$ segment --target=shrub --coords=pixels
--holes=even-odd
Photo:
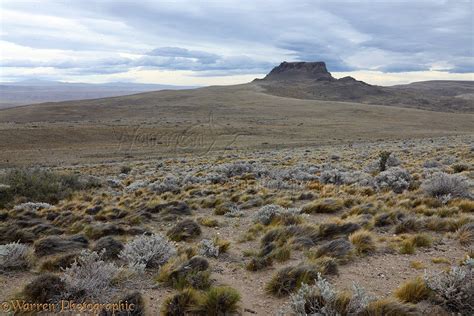
[[[264,169],[259,166],[257,166],[248,162],[233,162],[235,163],[224,164],[217,167],[216,171],[221,173],[225,175],[226,177],[230,178],[236,176],[241,176],[245,174],[253,174],[258,177],[259,177],[267,173]]]
[[[425,281],[429,289],[433,291],[443,307],[453,313],[458,313],[462,315],[469,315],[474,309],[474,267],[468,257],[465,265],[458,267],[453,267],[449,270],[436,275],[431,276],[425,275]]]
[[[299,224],[301,222],[301,218],[299,216],[300,210],[296,208],[292,208],[286,209],[278,205],[266,205],[259,209],[258,213],[255,213],[254,218],[255,222],[260,223],[264,225],[276,224],[289,225]]]
[[[364,289],[354,284],[352,294],[344,292],[337,292],[332,285],[319,275],[314,285],[302,284],[298,291],[290,296],[289,311],[281,314],[288,314],[297,316],[316,315],[361,315],[372,299],[371,297],[367,295]]]
[[[23,198],[33,202],[40,202],[55,203],[70,196],[74,191],[88,188],[99,185],[96,182],[91,180],[85,181],[80,179],[78,175],[56,173],[48,170],[36,169],[12,169],[0,178],[0,183],[9,186],[9,199],[2,202],[3,206],[13,201],[14,197]]]
[[[422,188],[426,195],[440,199],[446,199],[458,197],[459,198],[463,198],[470,197],[468,180],[466,178],[459,175],[452,175],[441,172],[437,172],[428,179],[422,183]]]
[[[382,172],[386,170],[387,168],[387,166],[395,166],[399,164],[399,163],[396,158],[396,157],[393,156],[391,152],[385,151],[384,151],[379,154],[379,171]]]
[[[62,279],[66,284],[68,291],[75,297],[82,297],[94,299],[102,299],[107,298],[111,291],[113,282],[120,273],[120,269],[113,263],[107,263],[102,260],[100,253],[94,252],[87,250],[83,250],[79,256],[70,267],[65,269]]]
[[[387,188],[391,190],[396,193],[401,193],[409,188],[411,180],[410,174],[405,170],[399,167],[392,167],[380,173],[375,179],[375,185],[377,189],[382,190]]]
[[[354,246],[356,250],[357,253],[362,254],[368,254],[373,252],[377,249],[376,248],[374,241],[373,234],[370,232],[365,230],[361,230],[353,233],[349,236],[349,239]]]
[[[331,170],[326,170],[322,171],[320,177],[319,176],[319,181],[324,184],[331,184],[340,185],[344,184],[345,180],[345,172],[340,171],[337,169],[329,169]]]
[[[167,232],[167,236],[174,241],[179,241],[188,240],[196,237],[201,235],[201,229],[199,225],[194,221],[190,219],[185,219],[178,223]]]
[[[408,281],[399,287],[394,293],[397,298],[401,301],[407,303],[417,303],[428,298],[431,292],[429,288],[426,286],[426,282],[420,277],[416,278]]]
[[[36,278],[25,286],[21,294],[22,298],[29,302],[34,303],[56,303],[62,299],[67,294],[66,285],[63,280],[59,277],[53,274],[43,274]]]
[[[238,304],[241,298],[241,297],[238,291],[229,287],[222,286],[218,287],[214,287],[207,291],[204,295],[200,301],[197,309],[201,313],[208,316],[213,316],[230,315],[234,314],[238,312],[239,308]]]
[[[161,308],[160,315],[165,316],[186,316],[192,314],[191,311],[195,310],[199,304],[200,298],[200,294],[196,290],[192,289],[186,289],[166,299],[163,303]]]
[[[123,250],[119,253],[119,258],[125,261],[129,267],[138,271],[142,271],[146,268],[154,268],[162,266],[164,264],[172,257],[176,254],[176,248],[170,242],[160,235],[155,234],[150,236],[144,235],[136,237],[131,241],[125,244]]]
[[[159,180],[148,185],[148,188],[158,194],[161,194],[166,192],[179,193],[181,188],[179,179],[173,176],[168,176],[163,181]]]
[[[200,242],[199,247],[199,253],[204,256],[209,257],[217,257],[222,253],[226,252],[230,244],[230,242],[223,240],[222,240],[217,237],[212,240],[208,239],[204,239]]]
[[[18,242],[14,242],[4,245],[0,245],[0,272],[4,271],[17,270],[28,268],[32,259],[32,252],[31,248],[24,244]]]
[[[261,208],[255,213],[254,218],[255,222],[258,222],[264,225],[269,225],[272,221],[283,209],[281,206],[272,204],[270,205],[266,205]]]

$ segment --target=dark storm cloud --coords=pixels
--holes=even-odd
[[[104,73],[123,72],[136,68],[194,71],[198,75],[265,73],[282,60],[326,61],[330,71],[375,70],[386,72],[422,71],[436,68],[458,73],[473,72],[474,39],[472,1],[278,1],[208,1],[204,2],[190,1],[165,2],[147,1],[120,1],[105,0],[65,2],[53,1],[32,2],[6,1],[0,4],[5,11],[1,37],[3,41],[33,48],[55,49],[78,54],[73,58],[62,57],[51,61],[26,60],[7,55],[2,63],[2,67],[50,67],[60,69],[73,69],[85,73]],[[81,52],[88,53],[96,51],[97,58],[81,57]],[[116,57],[117,51],[127,57]]]

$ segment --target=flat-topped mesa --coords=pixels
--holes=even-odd
[[[324,62],[282,62],[280,65],[272,69],[272,70],[263,80],[275,80],[279,81],[296,80],[309,80],[328,81],[332,81],[336,80],[328,71]]]

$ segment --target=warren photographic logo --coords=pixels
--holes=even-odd
[[[188,152],[192,152],[196,154],[205,154],[215,150],[232,148],[239,137],[246,134],[233,131],[227,127],[217,123],[212,112],[210,112],[206,122],[201,122],[184,127],[168,128],[151,128],[146,125],[141,125],[120,133],[115,130],[115,134],[118,140],[119,151],[124,151],[130,154],[139,149],[155,148],[155,149],[173,153]]]

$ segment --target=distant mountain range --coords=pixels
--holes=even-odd
[[[150,91],[190,89],[197,87],[191,86],[180,86],[156,84],[147,84],[124,82],[116,82],[100,84],[74,83],[40,80],[24,80],[26,81],[0,83],[0,108],[5,108],[38,103],[101,98],[108,97],[121,96]]]

